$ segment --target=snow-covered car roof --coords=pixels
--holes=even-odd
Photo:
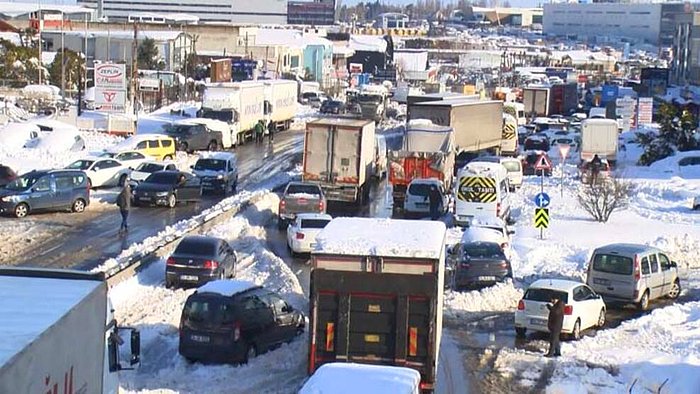
[[[228,297],[253,289],[262,287],[251,282],[240,280],[215,280],[207,283],[196,290],[196,293],[213,293]]]
[[[559,290],[561,291],[568,292],[574,288],[583,284],[582,282],[569,280],[559,279],[539,279],[531,284],[528,288],[539,288]]]
[[[236,160],[237,158],[236,154],[235,154],[231,152],[202,152],[199,156],[200,159],[208,159],[223,160],[227,160],[231,159]]]
[[[506,222],[501,218],[491,215],[477,215],[470,220],[470,226],[481,227],[501,227],[506,228]]]
[[[419,391],[420,373],[416,370],[404,367],[373,365],[350,363],[328,363],[321,366],[302,387],[298,394],[384,394],[388,393],[395,394],[412,394]]]
[[[479,227],[468,227],[464,232],[461,239],[461,243],[480,242],[493,242],[498,244],[502,243],[504,237],[503,233],[497,230],[489,228]]]
[[[56,130],[65,130],[73,132],[78,134],[78,129],[76,126],[53,119],[47,118],[37,118],[33,119],[29,119],[28,123],[36,125],[40,127],[50,128]]]
[[[358,256],[384,256],[418,258],[440,259],[445,246],[446,228],[445,223],[434,221],[423,221],[367,218],[353,218],[343,217],[333,219],[316,238],[317,246],[313,253],[318,254],[334,254]]]

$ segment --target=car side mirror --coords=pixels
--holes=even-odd
[[[674,261],[672,261],[670,265],[672,268],[677,268],[677,263]]]
[[[289,313],[293,312],[293,308],[289,305],[287,304],[282,308],[282,312]]]

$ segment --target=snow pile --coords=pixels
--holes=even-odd
[[[319,110],[310,106],[298,104],[297,109],[297,113],[291,126],[289,127],[292,129],[305,129],[308,121],[314,120],[319,117]]]
[[[212,293],[230,297],[236,294],[255,288],[255,284],[251,282],[239,280],[227,280],[220,280],[209,282],[198,288],[197,293]]]
[[[420,374],[415,370],[410,368],[348,363],[329,363],[320,367],[299,392],[299,394],[353,394],[357,393],[370,394],[383,394],[387,393],[404,394],[409,394],[417,392],[420,381]]]
[[[444,312],[446,316],[450,317],[459,318],[469,316],[475,312],[514,312],[517,305],[523,294],[522,290],[514,286],[512,281],[508,281],[503,283],[499,283],[493,286],[482,289],[478,291],[462,292],[450,291],[446,292],[444,301],[445,307]]]

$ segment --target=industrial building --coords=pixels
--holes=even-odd
[[[294,25],[308,25],[317,26],[334,25],[336,18],[336,5],[334,0],[316,0],[310,1],[292,1],[288,2],[288,10],[287,23]]]

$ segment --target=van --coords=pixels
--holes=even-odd
[[[0,190],[0,213],[11,214],[18,218],[23,218],[33,211],[69,209],[73,212],[82,213],[90,203],[90,195],[88,178],[85,172],[77,170],[67,170],[55,170],[33,171],[25,174],[15,179]]]
[[[173,138],[169,136],[161,134],[140,134],[129,137],[115,146],[107,149],[107,152],[114,153],[118,153],[124,151],[136,151],[148,156],[152,156],[158,160],[173,160],[175,157],[176,144]]]
[[[441,199],[441,205],[439,209],[439,214],[442,215],[446,212],[449,206],[449,199],[442,182],[434,177],[427,179],[413,179],[408,186],[403,207],[405,216],[424,217],[430,214],[429,192],[431,187],[436,187],[440,193]]]
[[[593,252],[588,267],[587,284],[603,297],[606,301],[622,303],[634,303],[641,310],[648,309],[650,301],[664,297],[675,299],[680,295],[681,289],[677,266],[663,251],[646,245],[626,244],[612,244],[598,248]]]
[[[485,156],[474,159],[473,162],[481,162],[500,163],[506,169],[510,190],[514,192],[516,188],[522,187],[523,181],[523,167],[520,159],[513,157]]]
[[[499,163],[471,162],[459,170],[457,177],[458,182],[455,187],[455,221],[457,225],[468,226],[471,219],[476,216],[495,216],[511,222],[510,195],[510,189],[506,168]]]

